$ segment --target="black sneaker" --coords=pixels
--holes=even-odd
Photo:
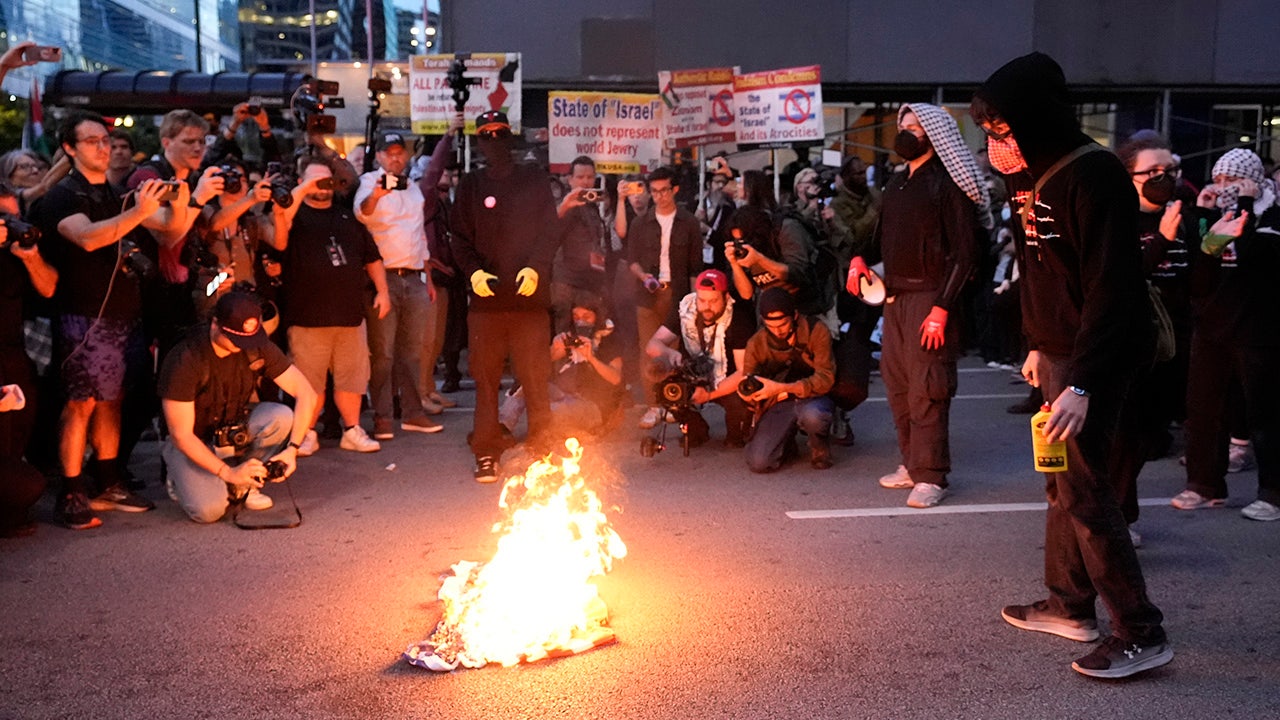
[[[1047,601],[1042,600],[1029,605],[1011,605],[1002,609],[1001,615],[1008,623],[1020,629],[1047,633],[1081,642],[1092,642],[1099,637],[1096,620],[1090,619],[1073,620],[1050,612]]]
[[[60,516],[67,527],[74,530],[81,530],[95,528],[102,524],[101,519],[96,516],[90,506],[89,500],[83,492],[72,492],[60,496],[55,506],[55,512]]]
[[[101,512],[108,511],[118,511],[139,513],[152,510],[156,507],[152,502],[128,490],[122,485],[114,485],[109,487],[89,502],[90,509]]]
[[[497,462],[495,456],[476,456],[474,475],[476,481],[482,483],[491,483],[497,481],[497,472],[496,468]]]
[[[1092,677],[1108,679],[1122,678],[1165,665],[1173,659],[1173,650],[1167,641],[1144,645],[1124,641],[1113,635],[1108,637],[1090,653],[1072,663],[1072,668],[1082,674]]]

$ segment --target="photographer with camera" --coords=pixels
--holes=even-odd
[[[248,510],[263,510],[273,506],[270,498],[259,491],[267,479],[280,483],[295,471],[298,451],[318,404],[316,393],[301,371],[269,340],[262,326],[262,306],[254,295],[232,291],[218,299],[211,323],[194,328],[170,353],[160,373],[159,393],[170,434],[162,446],[170,495],[195,522],[212,523],[223,517],[232,502],[242,502]],[[250,399],[259,381],[269,379],[296,400],[294,410],[277,403],[261,402],[251,407]]]
[[[281,161],[281,154],[278,142],[271,130],[270,124],[265,108],[255,99],[237,104],[234,108],[229,125],[218,133],[213,143],[209,145],[205,155],[209,164],[214,164],[229,155],[241,160],[248,159],[256,159],[263,163]],[[256,126],[256,133],[250,135],[250,131],[241,131],[241,126]],[[246,152],[247,148],[257,152]],[[251,139],[256,134],[256,142]]]
[[[652,361],[650,375],[668,377],[697,358],[706,358],[710,364],[709,377],[700,378],[708,387],[697,387],[688,394],[684,415],[674,419],[691,424],[691,440],[706,439],[707,423],[692,406],[713,402],[721,406],[725,413],[726,434],[724,444],[728,447],[743,447],[751,429],[751,411],[736,392],[743,375],[744,355],[748,342],[756,330],[755,314],[750,302],[737,300],[729,294],[728,280],[722,272],[712,269],[701,272],[695,280],[693,292],[683,297],[664,325],[659,327],[647,341],[645,352]],[[659,403],[664,401],[663,393],[659,392]]]
[[[443,407],[433,402],[421,384],[422,350],[435,299],[435,289],[427,265],[430,256],[424,225],[424,194],[418,183],[410,182],[406,173],[410,156],[404,136],[396,131],[380,135],[377,146],[378,168],[362,175],[354,199],[355,217],[364,224],[376,245],[385,268],[390,310],[380,314],[371,308],[367,311],[368,343],[371,353],[371,375],[369,391],[374,412],[374,440],[388,440],[394,437],[394,395],[398,390],[402,415],[400,429],[408,432],[433,433],[443,430],[443,426],[427,415],[443,413]]]
[[[84,529],[101,525],[93,510],[147,511],[154,505],[124,488],[117,460],[120,438],[121,406],[126,366],[145,366],[148,360],[140,324],[141,294],[138,276],[146,272],[150,263],[139,255],[132,237],[138,227],[162,228],[161,200],[168,188],[158,180],[143,181],[132,195],[133,205],[122,211],[123,200],[107,183],[110,138],[107,122],[95,114],[76,114],[65,120],[60,133],[62,149],[71,157],[75,168],[36,205],[32,219],[42,232],[40,251],[59,272],[54,298],[58,317],[55,344],[67,402],[62,412],[59,449],[64,478],[56,509],[69,528]],[[91,504],[87,495],[89,488],[82,474],[86,442],[91,442],[97,459],[94,477],[105,489]]]
[[[795,298],[783,288],[775,287],[762,292],[758,305],[764,326],[748,341],[742,371],[756,381],[739,391],[754,390],[745,398],[756,407],[755,431],[746,448],[747,465],[753,473],[767,473],[778,469],[794,446],[797,427],[807,433],[811,465],[817,469],[831,468],[832,460],[829,445],[829,432],[835,410],[834,401],[826,395],[834,385],[835,373],[831,336],[825,324],[815,318],[798,312]]]
[[[610,199],[603,186],[598,186],[595,162],[589,156],[579,156],[570,163],[569,189],[557,207],[557,214],[560,219],[560,248],[553,266],[552,307],[556,327],[561,328],[570,323],[571,300],[576,293],[587,292],[608,300],[606,277],[606,256],[610,235],[604,217],[609,214]]]

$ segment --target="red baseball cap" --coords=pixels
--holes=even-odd
[[[714,269],[707,269],[698,275],[694,284],[695,290],[706,288],[713,289],[719,292],[724,293],[728,291],[728,279],[721,271]]]

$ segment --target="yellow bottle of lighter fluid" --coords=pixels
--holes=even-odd
[[[1051,414],[1050,404],[1045,403],[1041,408],[1031,419],[1031,426],[1034,464],[1036,472],[1065,472],[1068,468],[1066,444],[1065,440],[1054,442],[1049,442],[1044,435],[1044,428]]]

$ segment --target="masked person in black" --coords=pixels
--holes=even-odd
[[[1112,447],[1127,440],[1116,436],[1118,413],[1134,372],[1153,355],[1154,333],[1137,243],[1137,194],[1121,162],[1082,134],[1061,67],[1045,54],[1033,53],[1014,59],[995,72],[976,93],[969,112],[987,134],[992,167],[1009,176],[1022,225],[1014,231],[1022,277],[1023,326],[1031,349],[1022,372],[1053,406],[1044,432],[1048,441],[1066,441],[1067,470],[1046,474],[1045,582],[1050,594],[1045,601],[1004,607],[1002,617],[1016,627],[1085,642],[1098,638],[1095,603],[1100,597],[1111,615],[1112,635],[1071,665],[1077,672],[1094,677],[1120,678],[1164,665],[1174,657],[1162,625],[1163,615],[1147,596],[1144,578],[1108,473]]]

